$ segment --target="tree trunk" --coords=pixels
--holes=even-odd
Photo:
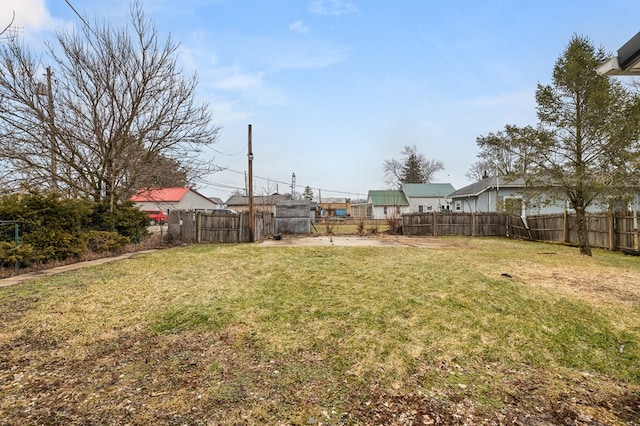
[[[578,240],[578,244],[580,249],[580,253],[585,255],[592,256],[592,254],[589,242],[587,226],[586,214],[584,205],[575,206],[576,214]]]

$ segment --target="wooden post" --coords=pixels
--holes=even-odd
[[[639,241],[638,224],[637,197],[635,207],[633,211],[633,246],[634,250],[638,250],[639,248]]]
[[[433,212],[433,235],[434,237],[437,236],[437,215],[435,209]]]
[[[249,242],[254,242],[254,228],[255,224],[254,222],[253,189],[253,164],[252,141],[252,126],[250,123],[248,126],[248,175],[249,217]]]
[[[202,219],[201,212],[196,212],[196,224],[195,229],[196,233],[195,237],[196,239],[196,243],[201,243],[202,241],[202,222],[201,224]]]
[[[615,242],[614,236],[615,228],[615,216],[611,210],[610,209],[607,213],[608,230],[609,244],[609,250],[612,251],[614,250]]]
[[[568,228],[568,213],[566,209],[566,207],[563,212],[563,243],[568,243],[568,233],[569,235]]]
[[[47,110],[48,108],[48,134],[50,141],[49,149],[50,153],[50,168],[51,190],[55,192],[58,189],[57,184],[57,166],[56,143],[55,129],[54,108],[52,88],[52,80],[51,67],[46,67],[46,75],[47,83],[46,92],[48,99]]]
[[[472,211],[471,214],[471,236],[475,236],[475,211]]]
[[[510,220],[511,216],[512,215],[508,214],[507,213],[505,223],[506,237],[509,238],[510,236],[509,228],[510,224]]]

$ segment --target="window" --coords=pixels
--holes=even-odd
[[[427,210],[430,211],[434,210],[433,209],[432,206],[427,206]]]
[[[419,205],[418,208],[418,213],[424,213],[424,207],[423,205]]]
[[[383,214],[386,215],[387,215],[387,206],[384,206],[383,209]]]

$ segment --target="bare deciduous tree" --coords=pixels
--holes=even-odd
[[[481,178],[484,174],[503,176],[509,178],[522,178],[527,172],[531,162],[530,145],[531,140],[536,138],[536,131],[532,126],[519,127],[512,125],[506,125],[504,129],[494,133],[490,133],[486,136],[481,136],[477,138],[477,143],[480,149],[480,151],[477,156],[479,160],[472,165],[467,175],[477,177],[479,171]]]
[[[187,177],[207,172],[207,165],[197,159],[203,148],[216,142],[220,127],[213,125],[208,105],[196,102],[197,75],[184,78],[176,62],[177,45],[169,38],[162,42],[153,23],[145,18],[140,2],[135,1],[130,9],[131,24],[123,28],[115,28],[109,23],[96,21],[92,26],[84,26],[80,32],[59,32],[56,45],[48,45],[48,55],[53,65],[53,78],[43,83],[43,66],[25,46],[16,41],[11,41],[0,48],[0,95],[3,99],[0,115],[0,155],[12,168],[13,173],[35,185],[61,190],[75,196],[86,196],[98,201],[108,201],[111,208],[119,200],[126,199],[138,189],[149,185],[161,169],[182,170]]]

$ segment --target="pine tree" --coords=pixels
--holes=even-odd
[[[306,186],[302,195],[304,200],[311,201],[313,200],[313,191],[311,187],[310,186]]]
[[[430,182],[436,172],[444,169],[443,163],[436,160],[429,160],[422,154],[418,152],[417,148],[414,144],[413,146],[406,146],[402,152],[404,159],[402,160],[393,159],[389,160],[384,160],[383,167],[385,174],[385,180],[390,187],[398,187],[405,183],[425,183]]]

